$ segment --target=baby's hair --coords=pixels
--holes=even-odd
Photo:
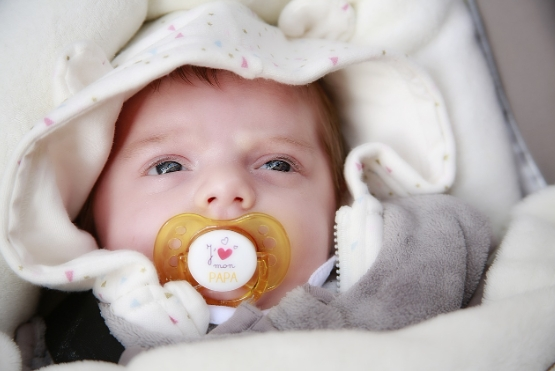
[[[332,169],[336,199],[340,201],[345,189],[343,169],[346,154],[345,143],[342,134],[338,114],[327,93],[324,81],[320,79],[312,83],[304,85],[292,85],[291,87],[298,89],[299,93],[307,97],[314,106],[318,114],[318,120],[320,124],[320,137]],[[236,77],[239,82],[242,78],[230,71],[196,66],[186,65],[176,69],[168,75],[154,81],[149,84],[148,88],[158,91],[164,79],[170,79],[176,81],[182,81],[193,86],[195,80],[217,87],[220,87],[218,77],[223,75]]]

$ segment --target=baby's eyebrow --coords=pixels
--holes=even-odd
[[[171,136],[169,133],[160,133],[158,134],[153,134],[139,140],[132,142],[123,149],[121,153],[121,156],[127,159],[132,158],[136,153],[140,151],[145,147],[151,144],[158,144],[166,142]]]
[[[301,149],[302,150],[310,151],[311,152],[315,150],[314,146],[312,145],[308,142],[302,140],[294,139],[290,137],[282,136],[278,136],[269,138],[269,142],[282,143],[293,145]]]
[[[132,142],[124,147],[120,153],[123,158],[129,159],[146,147],[150,145],[160,145],[170,140],[175,136],[171,133],[165,132],[167,133],[156,133]],[[273,136],[259,143],[265,146],[269,144],[286,145],[291,145],[303,151],[312,152],[316,150],[316,148],[308,142],[299,139],[295,139],[287,136]]]

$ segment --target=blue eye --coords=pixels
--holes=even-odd
[[[283,160],[272,160],[267,162],[261,167],[268,170],[271,170],[285,172],[290,172],[291,170],[291,165],[287,162]]]
[[[173,161],[164,161],[154,166],[149,170],[148,175],[161,175],[169,173],[183,170],[183,166],[177,162]]]

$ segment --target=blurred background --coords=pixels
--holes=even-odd
[[[478,5],[501,77],[511,108],[523,137],[531,153],[548,184],[555,184],[555,0],[477,0]]]

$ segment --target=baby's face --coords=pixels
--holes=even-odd
[[[262,296],[257,305],[263,309],[274,305],[291,289],[306,282],[313,271],[329,258],[336,205],[332,173],[325,151],[320,141],[316,110],[306,97],[294,88],[269,81],[243,80],[233,76],[221,75],[219,88],[194,80],[192,85],[169,79],[164,79],[158,91],[143,90],[128,101],[121,112],[111,156],[98,183],[93,201],[93,212],[99,240],[107,249],[130,249],[139,251],[152,259],[154,241],[161,226],[170,218],[181,213],[195,213],[212,219],[232,219],[251,212],[270,214],[283,224],[291,243],[291,264],[284,282],[276,289]]]

